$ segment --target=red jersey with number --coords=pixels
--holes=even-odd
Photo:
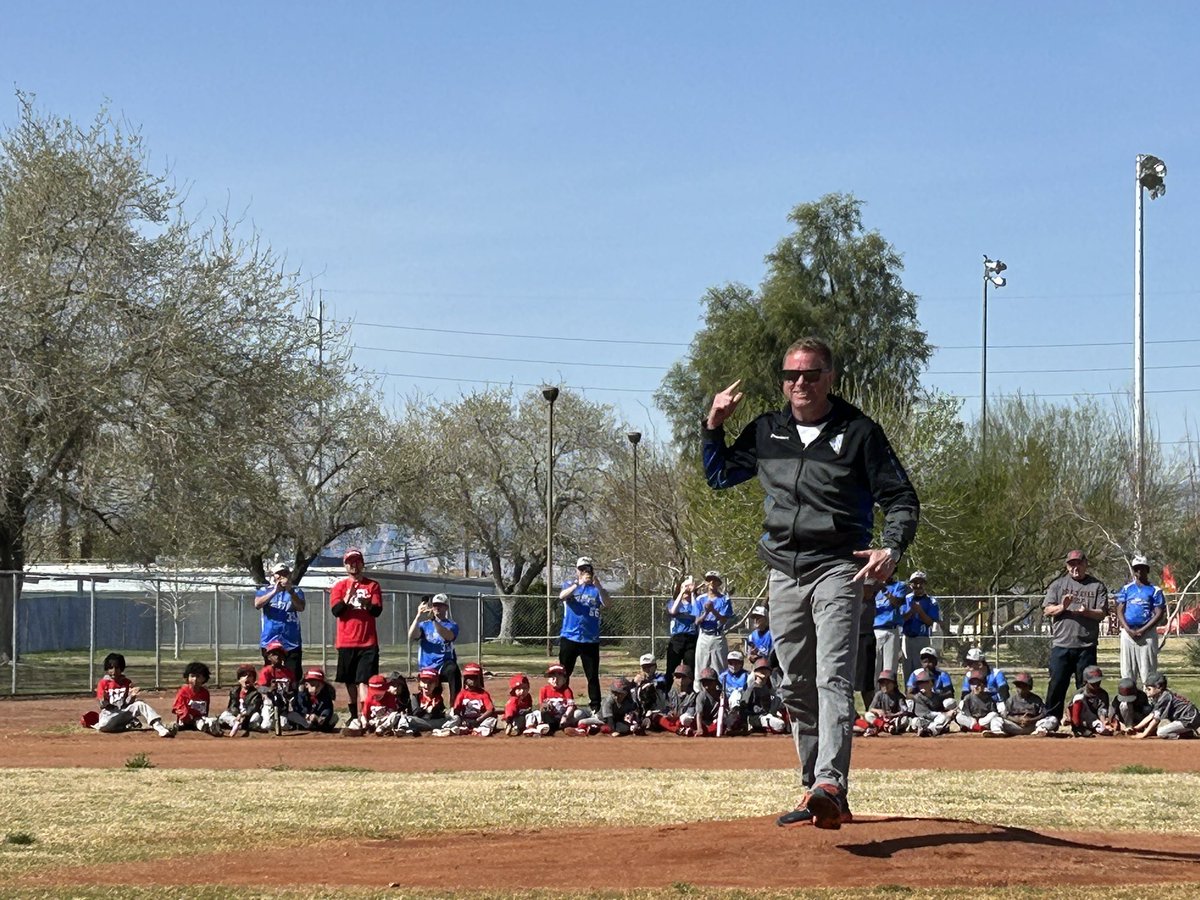
[[[573,691],[569,686],[565,686],[560,690],[552,684],[548,683],[542,686],[539,696],[539,707],[561,717],[567,706],[574,703]]]
[[[388,691],[377,692],[370,689],[368,695],[364,703],[362,715],[366,721],[372,722],[388,714],[398,710],[398,703],[396,695]]]
[[[131,703],[133,699],[130,692],[133,686],[131,681],[122,674],[110,675],[106,673],[98,682],[96,694],[99,704],[103,708],[112,707],[118,709],[123,709]]]
[[[294,693],[295,687],[295,680],[293,671],[287,668],[267,665],[260,670],[257,683],[262,686],[270,686],[281,693],[286,694]]]
[[[366,577],[358,581],[352,576],[347,576],[334,583],[330,592],[330,608],[344,602],[346,606],[337,616],[335,647],[339,649],[378,647],[375,616],[370,612],[372,608],[382,609],[382,595],[379,583]]]
[[[200,686],[194,688],[189,684],[184,684],[179,690],[175,698],[172,708],[177,719],[181,722],[192,722],[207,716],[210,702],[210,694],[206,687]]]
[[[527,692],[521,696],[511,696],[506,704],[504,715],[506,719],[511,719],[519,715],[531,712],[533,703],[531,694]]]
[[[454,713],[468,720],[477,720],[494,714],[495,710],[491,696],[486,690],[476,691],[463,688],[454,700],[453,707]]]

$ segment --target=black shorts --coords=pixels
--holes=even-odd
[[[377,646],[368,648],[339,648],[336,675],[336,682],[343,684],[364,684],[374,675],[379,674],[379,650]]]

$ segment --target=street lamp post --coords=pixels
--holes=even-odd
[[[548,404],[547,473],[546,498],[546,552],[545,575],[546,597],[546,649],[548,656],[551,651],[552,639],[551,628],[552,612],[553,526],[553,481],[554,459],[553,451],[554,439],[554,404],[559,395],[559,387],[547,386],[541,391]]]
[[[981,391],[980,432],[981,450],[986,451],[987,419],[987,309],[989,285],[999,288],[1006,286],[1006,279],[1000,274],[1008,268],[1001,260],[992,260],[985,253],[983,260],[982,334],[981,339]]]
[[[1140,547],[1144,505],[1145,477],[1144,335],[1143,226],[1143,190],[1149,190],[1151,200],[1166,193],[1165,176],[1168,170],[1162,160],[1152,155],[1141,154],[1136,157],[1135,182],[1135,285],[1134,308],[1134,435],[1136,470],[1135,489],[1135,546]]]
[[[633,504],[631,572],[631,586],[636,595],[638,581],[637,565],[638,559],[638,527],[639,523],[638,508],[638,455],[637,448],[642,436],[640,432],[632,431],[627,433],[627,437],[632,447],[633,473]]]

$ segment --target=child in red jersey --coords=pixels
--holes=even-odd
[[[217,718],[209,714],[210,695],[206,685],[210,677],[210,670],[203,662],[192,662],[185,669],[183,675],[185,682],[177,692],[173,705],[177,730],[194,730],[220,737],[221,731]]]
[[[262,715],[264,731],[279,731],[291,706],[297,687],[293,670],[285,664],[286,650],[281,642],[276,640],[268,644],[264,651],[267,662],[259,672],[257,682],[264,696]],[[291,722],[287,722],[287,728],[292,728]]]
[[[548,726],[548,734],[561,729],[576,727],[582,716],[575,702],[573,691],[569,686],[564,667],[560,664],[554,662],[546,670],[547,683],[541,687],[539,695],[539,708],[537,712],[539,724]]]
[[[489,736],[496,730],[498,722],[494,705],[491,696],[484,687],[482,667],[477,663],[468,663],[462,670],[464,685],[452,704],[452,714],[448,719],[444,727],[431,733],[437,736],[474,734],[478,736]]]
[[[506,735],[513,736],[522,734],[531,735],[549,735],[549,727],[541,725],[533,709],[533,700],[528,679],[524,674],[517,673],[510,680],[509,698],[505,706],[504,716]]]
[[[418,693],[411,698],[407,723],[409,733],[415,735],[433,731],[443,727],[446,722],[446,709],[442,691],[442,685],[439,671],[435,669],[423,669],[418,676]]]
[[[123,674],[127,663],[121,653],[109,653],[104,660],[105,675],[98,682],[96,693],[99,704],[99,718],[94,726],[95,730],[105,733],[117,733],[149,726],[162,738],[175,737],[175,731],[164,726],[160,716],[146,703],[138,699],[139,689]]]
[[[251,730],[264,731],[262,714],[264,705],[264,698],[255,683],[257,671],[252,664],[242,664],[236,669],[237,682],[231,690],[227,709],[220,714],[219,719],[220,724],[230,729],[229,736],[248,736]]]
[[[366,699],[361,708],[360,727],[355,727],[357,723],[353,723],[342,731],[345,736],[356,736],[368,731],[380,736],[392,735],[399,718],[399,708],[396,693],[391,690],[386,676],[376,674],[368,680]]]
[[[347,687],[350,718],[349,727],[353,727],[359,714],[359,707],[365,701],[369,678],[379,672],[379,646],[375,619],[381,615],[383,608],[382,593],[379,583],[364,574],[364,559],[360,550],[351,548],[344,555],[343,560],[347,576],[335,582],[330,591],[330,608],[337,621],[335,643],[338,653],[336,680]]]

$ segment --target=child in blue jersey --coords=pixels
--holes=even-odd
[[[751,628],[745,639],[745,648],[746,660],[751,666],[755,665],[760,658],[770,661],[772,657],[773,647],[773,637],[769,629],[767,611],[764,606],[758,605],[751,610],[749,617]]]
[[[674,600],[667,604],[666,610],[670,621],[670,639],[667,647],[665,665],[666,672],[673,674],[680,664],[685,664],[690,668],[694,666],[697,640],[697,628],[694,605],[695,597],[695,580],[689,575],[682,583]]]
[[[967,670],[963,678],[961,688],[961,696],[964,700],[970,693],[969,677],[975,673],[981,673],[984,678],[985,690],[991,697],[999,713],[1003,716],[1010,693],[1010,689],[1003,671],[991,667],[987,662],[983,650],[977,647],[968,649],[966,656]]]
[[[720,673],[719,679],[725,702],[726,716],[723,730],[723,734],[734,734],[744,730],[746,707],[748,699],[747,695],[750,679],[749,673],[744,667],[744,656],[740,651],[732,650],[727,655],[726,669]]]
[[[928,674],[932,692],[945,700],[954,698],[953,682],[949,674],[939,668],[939,656],[933,647],[927,646],[919,650],[920,668],[912,673],[908,678],[906,684],[906,691],[914,696],[918,688],[917,682],[919,672],[923,671]],[[944,708],[939,704],[939,709]]]
[[[451,618],[448,595],[441,593],[432,596],[423,597],[409,630],[409,639],[418,641],[418,660],[419,670],[437,670],[441,682],[447,684],[451,695],[455,697],[463,684],[454,645],[459,633],[459,625]]]
[[[1118,623],[1120,627],[1120,663],[1122,677],[1143,681],[1158,670],[1158,644],[1157,627],[1165,617],[1165,601],[1162,589],[1149,582],[1149,560],[1143,556],[1135,556],[1130,565],[1135,578],[1115,594]]]
[[[576,564],[576,578],[565,581],[559,595],[564,607],[559,646],[559,660],[569,680],[577,661],[581,662],[587,683],[590,709],[593,714],[598,716],[603,697],[599,677],[599,662],[601,611],[608,602],[609,594],[596,575],[592,561],[589,557],[580,557]]]

